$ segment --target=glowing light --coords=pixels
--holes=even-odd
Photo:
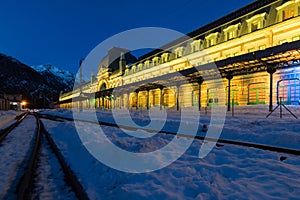
[[[28,103],[26,101],[22,101],[21,104],[23,106],[24,106]]]

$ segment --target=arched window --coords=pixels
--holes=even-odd
[[[106,83],[102,83],[102,85],[100,87],[100,91],[106,90],[107,86],[106,87]]]

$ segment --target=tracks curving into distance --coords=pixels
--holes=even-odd
[[[164,131],[162,130],[158,133],[165,134],[176,135],[177,137],[194,138],[200,140],[212,141],[213,142],[219,142],[215,145],[220,146],[224,146],[219,144],[221,143],[224,144],[228,144],[246,147],[253,148],[270,151],[281,153],[284,153],[294,155],[300,155],[300,150],[296,149],[281,147],[269,145],[241,141],[224,139],[220,139],[212,138],[201,136],[196,135],[195,138],[194,136],[190,136],[187,134],[181,134],[174,132]],[[114,123],[103,122],[99,121],[97,122],[93,121],[76,119],[76,120],[81,122],[97,124],[107,126],[121,128],[129,130],[136,130],[138,129],[143,130],[149,132],[157,132],[157,130],[153,130],[140,127],[138,128],[130,126],[123,125],[119,125]],[[59,121],[60,120],[74,121],[74,119],[72,118],[57,116],[45,114],[39,114],[40,118],[45,118],[51,120]]]
[[[33,199],[33,190],[38,181],[36,172],[37,170],[38,164],[41,165],[39,159],[41,156],[41,149],[43,144],[48,143],[52,152],[59,164],[57,164],[62,172],[63,177],[58,177],[63,180],[66,188],[70,188],[71,192],[74,193],[74,197],[85,200],[85,199],[89,199],[86,193],[73,172],[68,165],[63,156],[60,152],[54,141],[46,130],[38,115],[34,114],[36,121],[37,125],[33,135],[31,145],[27,158],[28,159],[24,158],[25,166],[21,167],[22,164],[18,164],[19,168],[19,176],[16,176],[10,187],[11,187],[4,198],[12,198],[12,190],[15,194],[17,199]],[[1,141],[19,125],[27,116],[32,114],[26,113],[20,115],[18,121],[1,132]],[[21,141],[8,141],[11,143],[16,143]]]

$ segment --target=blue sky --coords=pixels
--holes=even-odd
[[[130,0],[126,1],[116,0],[109,1],[91,0],[47,0],[43,1],[37,0],[30,0],[26,1],[18,0],[1,1],[0,10],[1,25],[0,34],[0,52],[14,57],[28,65],[51,64],[73,72],[77,71],[80,59],[85,57],[91,50],[101,42],[110,37],[123,31],[135,28],[144,27],[160,27],[172,29],[184,33],[188,33],[202,26],[236,10],[254,1],[255,0],[212,0],[208,1],[198,0],[184,0],[180,1],[172,0],[160,0],[144,1]]]

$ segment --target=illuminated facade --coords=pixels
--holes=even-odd
[[[214,104],[227,105],[230,111],[229,101],[237,105],[269,104],[270,108],[281,99],[283,103],[291,105],[299,105],[300,99],[300,0],[260,0],[251,4],[188,34],[191,40],[177,40],[165,45],[163,50],[155,50],[145,55],[133,62],[134,58],[129,59],[125,57],[130,55],[127,50],[116,48],[120,56],[115,62],[113,66],[105,62],[101,62],[96,78],[92,78],[90,83],[86,84],[80,89],[60,95],[60,108],[80,107],[81,101],[84,108],[96,107],[109,109],[127,107],[140,109],[154,107],[166,108],[195,107],[199,109]],[[214,77],[214,73],[220,73],[223,79],[224,87],[226,91],[226,98],[222,99],[215,98],[217,90],[209,87],[209,80],[203,80],[202,75],[208,74]],[[218,72],[205,70],[211,63],[215,63],[218,68]],[[177,72],[184,75],[188,83],[182,83]],[[112,93],[114,88],[121,92],[116,94]]]

